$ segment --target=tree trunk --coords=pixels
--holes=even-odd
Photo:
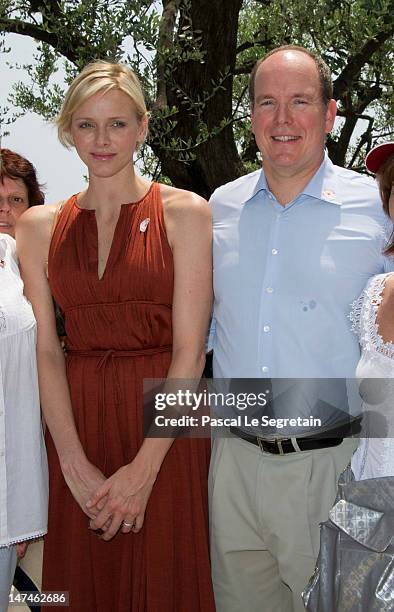
[[[190,99],[195,100],[213,89],[213,83],[218,83],[227,70],[233,71],[236,59],[236,45],[239,13],[243,0],[191,0],[190,15],[193,31],[201,31],[201,47],[206,51],[203,64],[191,60],[179,63],[173,75],[181,91],[185,92]],[[244,174],[245,170],[238,154],[230,124],[201,144],[193,152],[197,158],[186,163],[177,160],[168,152],[152,146],[161,161],[162,171],[178,187],[194,191],[208,199],[215,188]],[[209,130],[218,126],[222,120],[232,118],[232,74],[228,74],[222,85],[206,103],[202,117]],[[172,136],[186,140],[197,136],[196,116],[180,103],[178,91],[167,88],[167,106],[175,106],[180,110],[174,118],[178,121]]]

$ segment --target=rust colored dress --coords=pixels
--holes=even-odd
[[[105,270],[101,279],[98,278],[98,247],[95,211],[79,208],[75,195],[69,199],[60,213],[51,242],[48,265],[49,283],[54,296],[64,313],[67,338],[67,373],[76,425],[88,459],[108,477],[120,467],[132,461],[143,440],[143,378],[165,378],[171,359],[172,330],[173,258],[166,236],[159,185],[154,183],[143,199],[122,206]],[[48,434],[47,444],[50,472],[50,498],[48,531],[44,551],[43,590],[70,591],[70,611],[79,612],[212,612],[214,608],[210,571],[208,541],[207,479],[210,447],[208,440],[183,438],[176,440],[166,456],[149,499],[143,529],[137,534],[117,534],[111,542],[104,542],[88,529],[88,519],[74,500],[62,476],[53,442]]]

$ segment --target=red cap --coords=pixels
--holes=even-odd
[[[367,168],[370,172],[377,173],[380,167],[385,160],[392,154],[394,154],[394,141],[390,141],[376,146],[368,153],[365,159],[365,163]]]

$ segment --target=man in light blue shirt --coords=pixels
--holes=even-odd
[[[278,379],[353,379],[360,352],[348,318],[351,302],[359,296],[369,277],[385,270],[383,251],[386,241],[385,222],[377,188],[371,179],[333,165],[324,152],[325,135],[333,128],[336,112],[329,70],[322,60],[301,48],[288,46],[273,51],[257,63],[250,80],[252,126],[263,160],[261,169],[216,190],[211,199],[214,222],[214,280],[215,300],[211,342],[214,353],[213,364],[215,378],[263,378]],[[230,437],[215,439],[211,469],[211,527],[213,578],[218,612],[291,612],[304,610],[300,594],[313,571],[319,547],[319,523],[326,519],[335,496],[337,479],[356,446],[353,439],[344,439],[348,430],[335,431],[329,439],[316,438],[317,431],[287,435],[290,439],[275,441],[260,428],[234,428]],[[330,419],[321,401],[323,430]],[[287,409],[289,416],[296,410],[295,401]]]

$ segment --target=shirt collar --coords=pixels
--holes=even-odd
[[[325,151],[324,158],[320,167],[306,186],[299,195],[305,195],[316,198],[322,201],[338,205],[342,204],[337,187],[337,180],[334,165],[329,158],[327,151]],[[243,203],[249,202],[255,195],[261,191],[269,192],[269,188],[266,179],[264,171],[262,169],[256,174],[256,178],[250,183],[248,193]]]
[[[255,195],[261,191],[269,191],[269,189],[264,172],[262,169],[260,171],[256,172],[251,175],[252,180],[250,182],[247,186],[245,195],[244,202],[245,203],[249,202]]]
[[[335,167],[331,160],[329,159],[327,151],[325,151],[324,158],[320,167],[303,190],[300,195],[303,194],[332,204],[341,205],[342,203],[337,185],[337,176],[335,171]]]

